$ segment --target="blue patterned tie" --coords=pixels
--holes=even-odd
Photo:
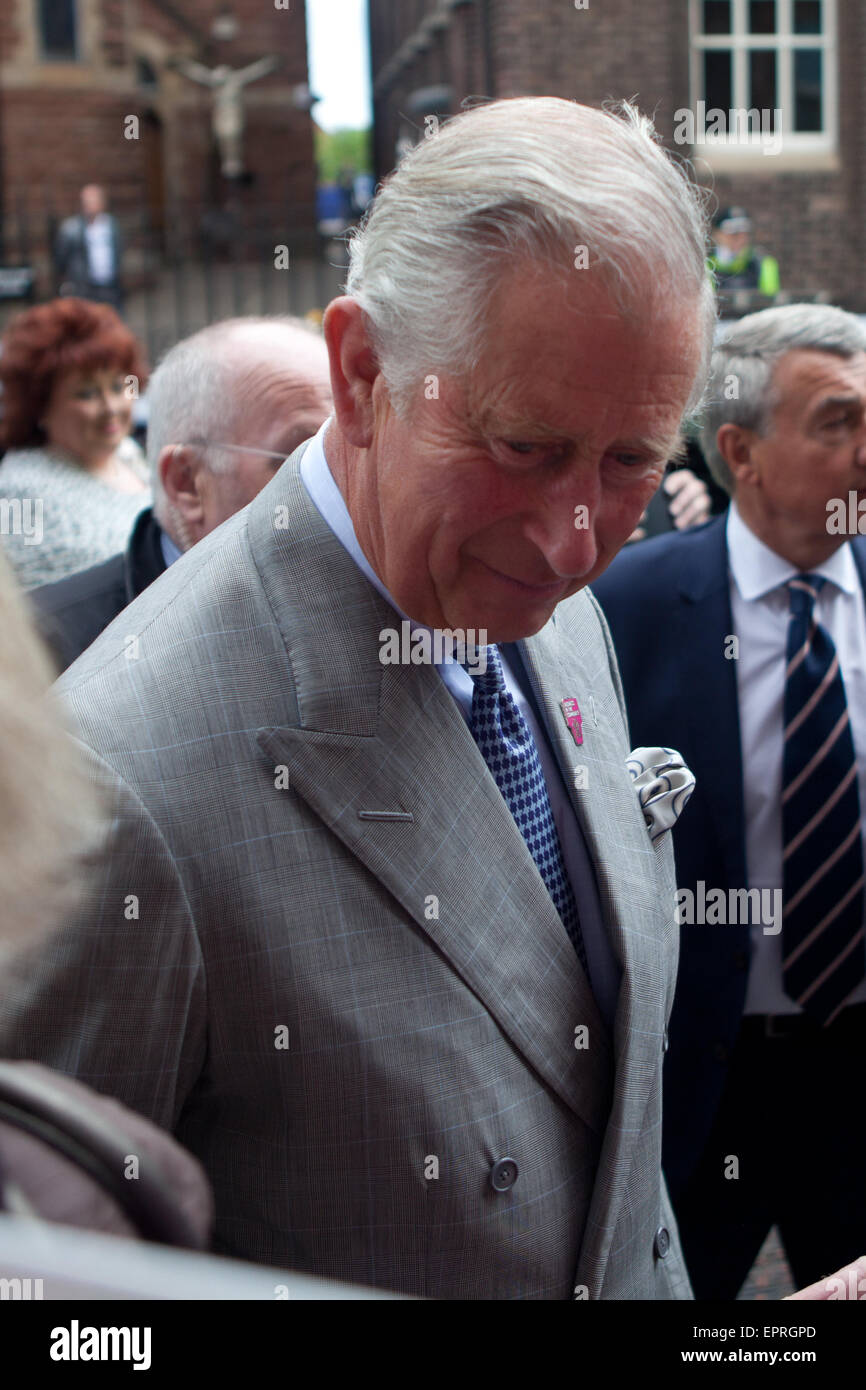
[[[486,670],[481,674],[468,670],[474,685],[470,729],[538,869],[587,975],[588,969],[573,891],[565,870],[560,843],[538,753],[530,730],[505,684],[499,653],[494,645],[483,649],[486,654]]]
[[[864,949],[864,881],[857,766],[839,658],[829,633],[816,621],[813,611],[817,595],[825,582],[821,576],[802,574],[789,581],[790,609],[784,706],[783,809],[783,980],[786,993],[822,1024],[830,1024],[866,973]]]

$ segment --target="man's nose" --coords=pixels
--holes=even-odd
[[[533,514],[525,528],[525,534],[543,555],[550,569],[563,578],[576,578],[588,573],[596,562],[598,551],[596,540],[596,516],[598,508],[598,488],[584,487],[551,499]]]

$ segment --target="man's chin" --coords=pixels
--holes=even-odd
[[[482,583],[458,588],[441,595],[411,596],[407,594],[403,603],[396,594],[395,600],[412,621],[434,630],[463,633],[472,645],[488,645],[515,642],[535,635],[548,623],[557,606],[575,590],[560,594],[506,594],[482,592]]]
[[[447,624],[451,628],[460,628],[467,632],[474,628],[479,645],[500,645],[529,638],[541,630],[549,621],[557,605],[549,599],[512,606],[506,610],[496,604],[485,608],[475,604],[462,605],[454,610],[462,614],[461,621]]]

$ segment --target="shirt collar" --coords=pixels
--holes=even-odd
[[[727,544],[730,572],[744,601],[753,601],[782,586],[800,571],[760,540],[744,521],[733,498],[729,508],[727,523]],[[859,585],[858,574],[849,543],[846,542],[823,563],[812,568],[810,572],[823,577],[847,593],[855,594]]]
[[[330,416],[323,424],[306,449],[300,465],[301,478],[308,493],[323,518],[364,575],[388,603],[405,617],[369,563],[357,539],[353,523],[344,499],[331,473],[324,450],[324,436],[334,417]]]
[[[160,541],[162,554],[167,568],[181,557],[182,552],[165,530],[164,528],[160,528]]]

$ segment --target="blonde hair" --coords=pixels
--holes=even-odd
[[[55,675],[48,655],[32,625],[25,600],[0,545],[0,879],[3,885],[3,905],[0,914],[0,962],[18,948],[38,941],[74,905],[84,884],[80,860],[99,839],[103,823],[96,794],[88,778],[74,741],[64,729],[58,709],[46,693]]]

